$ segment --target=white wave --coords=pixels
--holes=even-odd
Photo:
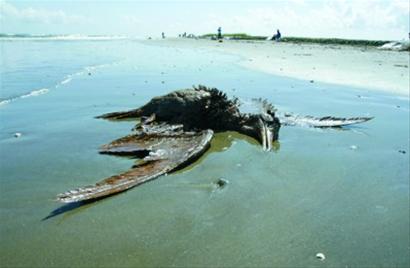
[[[98,69],[116,65],[120,62],[114,62],[112,63],[101,64],[89,66],[84,67],[82,70],[75,73],[74,74],[66,75],[63,80],[57,83],[54,87],[56,89],[68,83],[69,83],[77,76],[87,75],[89,73]],[[41,88],[43,89],[34,90],[26,94],[8,99],[2,100],[0,102],[0,106],[2,106],[9,103],[17,100],[20,99],[28,98],[29,97],[42,95],[48,93],[50,90],[47,88]]]
[[[130,37],[126,36],[115,35],[111,36],[100,36],[78,35],[54,35],[52,36],[27,36],[23,37],[15,36],[4,36],[0,37],[0,40],[17,41],[25,41],[23,40],[32,41],[38,41],[45,40],[43,41],[51,40],[60,41],[58,40],[65,41],[99,41],[120,40],[131,39]]]
[[[72,80],[72,76],[70,75],[68,76],[64,79],[64,80],[59,83],[59,84],[63,85],[68,83]]]
[[[100,64],[98,65],[88,66],[84,68],[87,72],[102,68],[103,68],[115,65],[117,63],[115,62],[113,63]]]
[[[34,96],[38,96],[46,93],[49,92],[49,89],[45,88],[37,90],[34,90],[27,94],[21,96],[18,98],[25,98]]]
[[[48,39],[53,40],[74,40],[72,41],[79,40],[117,40],[128,39],[128,37],[124,36],[116,36],[118,35],[112,36],[96,36],[78,35],[63,35],[61,36],[57,36],[51,37]]]
[[[395,99],[403,101],[410,101],[410,96],[395,96]]]
[[[82,70],[69,75],[66,75],[64,79],[55,86],[55,88],[59,88],[59,87],[68,83],[72,81],[74,77],[86,75],[90,73],[92,71],[96,71],[94,70],[98,69],[114,65],[116,63],[106,63],[108,64],[103,64],[88,66],[84,67]]]
[[[4,100],[0,101],[0,106],[4,105],[17,100],[20,99],[22,99],[30,97],[42,95],[47,93],[48,91],[49,93],[49,89],[45,88],[42,89],[34,90],[26,94],[19,96]]]
[[[11,99],[8,99],[0,101],[0,106],[2,106],[11,102],[13,100]]]

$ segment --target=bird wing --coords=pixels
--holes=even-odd
[[[329,116],[322,117],[304,116],[296,115],[287,113],[278,115],[281,124],[291,126],[302,126],[322,128],[334,128],[346,126],[355,124],[364,123],[374,118],[372,117],[358,117],[344,118]]]
[[[102,146],[100,153],[118,155],[131,155],[139,157],[144,156],[141,161],[136,164],[129,170],[121,174],[112,176],[101,181],[93,185],[82,187],[62,193],[57,196],[57,200],[64,203],[76,202],[85,200],[96,199],[115,194],[136,186],[179,168],[192,162],[202,155],[209,147],[213,134],[213,130],[206,130],[194,132],[184,132],[179,128],[168,125],[164,125],[163,131],[156,129],[156,131],[141,131],[137,134],[124,137]]]

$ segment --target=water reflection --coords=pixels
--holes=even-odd
[[[92,199],[94,200],[89,200],[77,202],[69,203],[63,205],[57,208],[52,211],[45,217],[40,221],[45,221],[55,217],[59,215],[66,214],[66,216],[71,216],[84,210],[92,206],[98,202],[96,201],[100,201],[102,199]]]
[[[237,132],[230,131],[226,132],[216,133],[211,141],[211,145],[207,152],[198,159],[193,163],[181,169],[172,172],[173,174],[177,174],[185,172],[190,170],[202,163],[207,156],[212,153],[221,153],[227,150],[237,142],[237,140],[243,140],[252,145],[260,147],[259,142],[255,139]],[[103,199],[111,198],[113,196],[108,197],[77,202],[65,204],[57,208],[52,211],[45,217],[41,221],[45,221],[60,215],[65,214],[73,215],[86,209],[94,205],[99,201]],[[201,185],[198,187],[203,187],[209,189],[213,192],[217,188],[224,188],[222,187],[216,187],[218,181],[210,185]],[[277,153],[280,149],[280,145],[279,141],[275,141],[272,145],[272,151]],[[131,159],[137,159],[134,157],[127,157]],[[121,192],[114,194],[115,195],[122,193],[123,192]]]
[[[196,161],[190,165],[187,166],[175,172],[176,174],[184,172],[192,169],[203,162],[206,157],[210,154],[215,153],[219,153],[223,152],[227,150],[237,142],[237,140],[241,140],[245,141],[251,145],[261,147],[260,143],[255,139],[251,137],[232,131],[225,132],[215,133],[213,139],[212,139],[210,148]],[[272,145],[272,152],[278,152],[280,148],[280,141],[275,141]]]

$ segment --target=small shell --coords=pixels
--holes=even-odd
[[[325,256],[323,253],[317,253],[316,256],[316,258],[322,261],[324,261],[326,257]]]

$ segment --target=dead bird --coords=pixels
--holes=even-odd
[[[327,117],[322,118],[285,116],[280,119],[276,114],[276,108],[266,100],[254,99],[253,103],[259,108],[251,112],[241,112],[241,103],[237,98],[229,99],[226,94],[215,88],[208,88],[204,86],[199,86],[193,88],[174,91],[166,95],[155,97],[142,107],[128,111],[108,113],[97,117],[110,120],[141,119],[134,129],[135,133],[113,141],[101,147],[100,153],[124,156],[133,156],[140,159],[131,169],[121,174],[109,177],[93,185],[83,187],[62,193],[57,196],[57,200],[66,203],[100,198],[121,192],[190,164],[206,152],[210,145],[214,132],[235,131],[254,138],[259,141],[265,151],[271,151],[273,142],[278,140],[281,120],[287,125],[296,125],[300,121],[311,126],[326,127],[332,127],[363,122],[372,118],[355,118],[347,119],[343,118]]]

